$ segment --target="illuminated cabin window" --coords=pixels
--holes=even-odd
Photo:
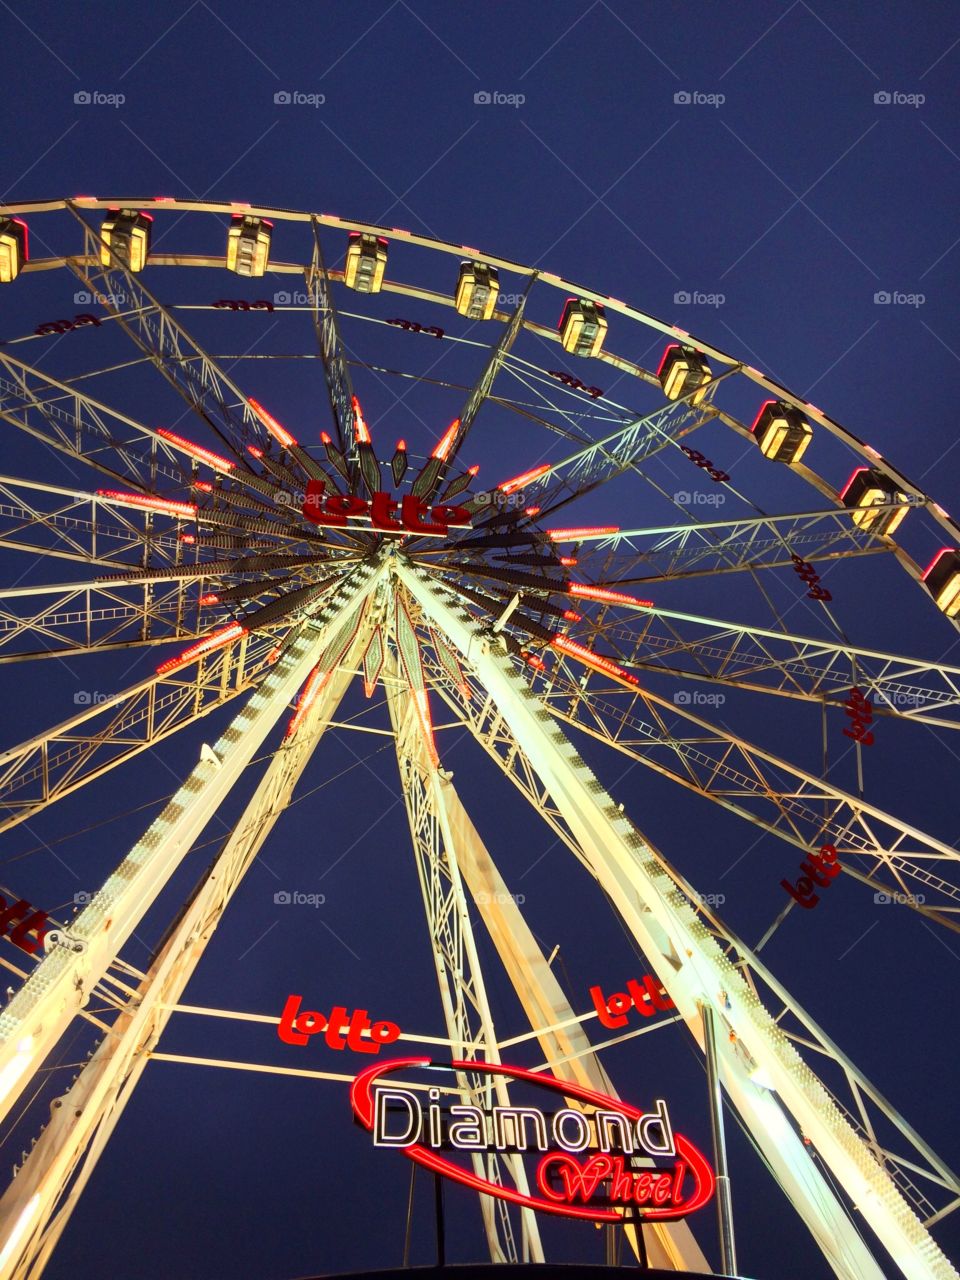
[[[28,259],[28,239],[26,223],[19,219],[2,219],[0,223],[0,282],[7,283],[16,279],[23,265]]]
[[[153,218],[150,214],[130,209],[109,209],[101,228],[101,265],[106,266],[119,265],[134,273],[141,271],[146,263],[149,253]]]
[[[566,302],[558,326],[563,347],[568,353],[586,357],[598,355],[602,347],[608,326],[603,306],[585,299],[568,298]]]
[[[349,235],[344,271],[344,283],[349,287],[361,293],[371,293],[380,292],[387,262],[387,240],[382,237],[354,232]]]
[[[475,261],[461,261],[455,304],[457,312],[472,320],[488,320],[492,317],[498,296],[499,284],[498,272],[487,264]]]
[[[657,375],[667,399],[676,400],[692,392],[689,403],[696,405],[702,401],[706,386],[713,373],[703,354],[691,346],[683,344],[672,344],[665,349]]]
[[[937,605],[949,619],[960,615],[960,550],[945,547],[935,557],[923,575],[923,581]]]
[[[769,459],[787,463],[799,462],[812,439],[813,430],[799,409],[782,401],[770,400],[762,405],[752,427],[752,431],[763,455]]]
[[[245,277],[259,277],[265,274],[269,258],[273,224],[267,220],[247,215],[238,215],[232,217],[227,239],[226,264],[228,270]]]
[[[876,469],[860,468],[852,474],[840,497],[845,506],[856,510],[852,520],[857,527],[875,533],[890,535],[899,527],[909,508],[907,496],[895,486],[890,477]],[[876,510],[890,504],[901,504],[894,510]]]

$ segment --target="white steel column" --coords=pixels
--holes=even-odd
[[[500,872],[465,809],[451,781],[442,781],[448,819],[458,853],[458,864],[469,893],[479,911],[554,1076],[614,1097],[619,1097],[561,987]],[[644,1228],[644,1240],[650,1267],[710,1274],[711,1268],[686,1221],[651,1223]],[[634,1227],[625,1227],[635,1252]]]
[[[395,572],[426,615],[462,653],[498,707],[580,845],[596,877],[624,919],[701,1046],[704,1034],[697,1002],[709,1002],[728,1031],[718,1046],[722,1081],[787,1195],[803,1218],[836,1274],[844,1280],[881,1280],[883,1273],[842,1206],[811,1159],[783,1108],[791,1113],[908,1280],[945,1280],[958,1274],[888,1176],[686,901],[682,899],[655,855],[579,756],[547,710],[541,706],[492,633],[485,633],[456,597],[402,557],[395,558]],[[776,1094],[751,1080],[759,1064],[774,1083]]]
[[[410,691],[399,686],[399,663],[392,661],[385,681],[401,779],[447,1028],[457,1057],[495,1063],[500,1061],[496,1036],[458,865],[458,850],[445,807],[449,790],[428,748]],[[518,1255],[508,1205],[503,1200],[480,1196],[480,1205],[492,1261],[499,1262],[544,1262],[536,1217],[531,1209],[520,1210],[523,1235],[522,1259]],[[501,1166],[505,1164],[517,1189],[528,1196],[529,1187],[521,1158],[476,1152],[471,1156],[476,1174],[489,1181],[502,1182]],[[483,1107],[489,1096],[489,1077],[472,1078],[466,1073],[457,1073],[464,1102]],[[509,1106],[508,1089],[503,1079],[493,1086],[498,1105]]]
[[[157,955],[142,982],[70,1089],[54,1102],[50,1121],[0,1201],[0,1280],[39,1280],[81,1193],[121,1115],[228,904],[292,796],[295,787],[340,702],[372,626],[372,610],[367,610],[363,626],[295,734],[279,748],[242,816]]]
[[[197,766],[89,904],[71,924],[70,934],[86,944],[81,954],[59,946],[46,955],[0,1015],[0,1118],[7,1114],[33,1071],[38,1068],[77,1012],[87,1003],[93,990],[139,922],[295,696],[333,630],[362,605],[383,575],[383,567],[361,565],[350,575],[316,618],[305,623],[303,629],[209,753],[205,751]]]

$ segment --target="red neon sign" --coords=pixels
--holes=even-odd
[[[426,1168],[479,1192],[540,1211],[599,1222],[623,1222],[622,1214],[610,1204],[637,1205],[644,1220],[677,1219],[703,1206],[714,1193],[714,1174],[704,1155],[681,1134],[673,1132],[664,1102],[659,1100],[654,1111],[646,1113],[622,1101],[555,1077],[494,1063],[454,1061],[444,1065],[421,1057],[379,1063],[358,1074],[351,1088],[350,1101],[355,1114],[377,1145],[399,1147],[406,1156]],[[599,1135],[608,1126],[603,1150],[577,1158],[589,1144],[587,1117],[580,1110],[564,1107],[551,1116],[555,1150],[546,1152],[539,1161],[536,1178],[541,1196],[526,1195],[510,1187],[492,1183],[438,1153],[439,1107],[431,1102],[425,1109],[413,1090],[384,1088],[376,1082],[393,1071],[442,1065],[450,1068],[512,1077],[597,1108],[593,1116]],[[627,1170],[622,1155],[611,1155],[611,1130],[637,1133],[637,1144],[644,1155],[672,1158],[673,1169]],[[450,1125],[446,1143],[463,1150],[487,1149],[485,1134],[479,1141],[467,1141],[470,1130],[482,1131],[479,1108],[464,1106],[454,1109],[461,1118]],[[509,1113],[519,1139],[512,1149],[527,1151],[532,1126],[534,1139],[547,1118],[535,1108],[492,1108],[495,1132],[498,1112]],[[387,1095],[403,1104],[410,1120],[409,1134],[377,1141]],[[607,1181],[610,1189],[599,1202],[591,1203]],[[455,1127],[465,1134],[462,1141],[450,1143]],[[568,1133],[571,1120],[577,1134]]]
[[[387,492],[375,492],[370,502],[356,495],[326,494],[324,480],[311,480],[308,484],[302,510],[305,517],[318,526],[339,528],[350,527],[350,521],[363,521],[379,531],[404,535],[409,533],[445,537],[451,528],[470,528],[472,515],[461,506],[438,505],[431,507],[413,494],[406,494],[399,503]],[[399,518],[393,518],[399,505]]]

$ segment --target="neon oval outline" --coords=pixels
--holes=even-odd
[[[635,1122],[645,1114],[632,1105],[584,1087],[524,1069],[480,1061],[455,1061],[440,1064],[426,1058],[409,1058],[376,1063],[356,1076],[350,1089],[350,1102],[356,1116],[368,1131],[372,1132],[374,1123],[372,1085],[379,1077],[401,1069],[436,1066],[503,1075],[535,1084],[584,1102],[619,1112]],[[524,1207],[561,1216],[607,1223],[623,1222],[624,1214],[614,1209],[608,1210],[581,1208],[523,1194],[508,1187],[494,1185],[418,1143],[402,1149],[403,1154],[425,1168],[477,1191]],[[715,1176],[705,1156],[681,1134],[674,1132],[677,1157],[685,1161],[696,1184],[695,1193],[685,1205],[668,1209],[639,1210],[643,1221],[660,1221],[681,1218],[705,1205],[714,1193]]]

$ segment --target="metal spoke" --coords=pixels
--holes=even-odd
[[[611,610],[595,625],[585,617],[582,629],[609,642],[612,657],[630,670],[649,669],[721,684],[842,706],[852,686],[862,687],[877,713],[950,728],[960,727],[960,667],[791,633],[760,628],[651,606],[635,617],[613,616],[621,611]]]

